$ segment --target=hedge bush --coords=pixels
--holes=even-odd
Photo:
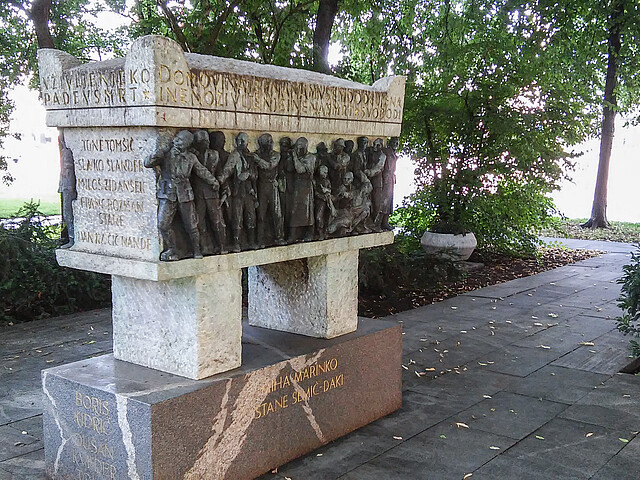
[[[617,319],[618,325],[618,330],[626,335],[630,334],[639,339],[640,337],[640,246],[638,244],[638,251],[632,254],[631,259],[631,263],[623,267],[623,277],[617,281],[622,285],[621,294],[618,305],[624,312],[622,316]],[[631,340],[631,346],[632,352],[635,356],[640,357],[640,343],[636,340]]]
[[[60,225],[49,226],[43,223],[43,215],[38,209],[38,203],[26,203],[15,215],[18,219],[11,225],[0,225],[0,323],[20,322],[109,306],[111,297],[109,276],[59,267],[55,258],[55,249],[60,246]]]

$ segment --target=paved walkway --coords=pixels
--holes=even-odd
[[[618,373],[628,362],[628,339],[616,331],[614,319],[620,312],[616,305],[622,266],[628,262],[631,245],[600,242],[564,241],[571,246],[608,250],[607,254],[580,263],[482,289],[443,302],[385,318],[391,323],[403,323],[403,409],[282,467],[274,474],[266,474],[261,479],[473,479],[640,479],[640,377]],[[110,312],[103,310],[0,329],[0,479],[45,479],[42,444],[40,369],[107,352],[111,349]]]

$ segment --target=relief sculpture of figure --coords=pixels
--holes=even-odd
[[[160,260],[171,261],[180,259],[186,253],[178,251],[176,241],[176,233],[173,228],[172,223],[178,210],[185,229],[190,238],[194,258],[202,258],[198,220],[194,200],[194,194],[190,181],[191,174],[193,173],[204,180],[215,188],[219,187],[216,179],[198,160],[195,154],[187,151],[193,142],[193,134],[186,130],[182,130],[174,137],[170,148],[162,148],[146,159],[144,163],[145,167],[152,168],[158,166],[160,170],[160,180],[158,185],[157,196],[159,202],[158,213],[158,227],[165,243],[166,249],[160,256]]]
[[[352,204],[352,211],[353,219],[351,225],[351,232],[356,231],[359,233],[365,233],[369,232],[366,222],[372,213],[372,195],[373,187],[371,182],[365,173],[361,171],[358,174],[359,185],[354,196]]]
[[[337,214],[333,203],[331,182],[328,177],[328,167],[325,165],[319,165],[317,175],[314,181],[315,207],[315,218],[317,235],[320,240],[324,240],[327,234],[326,229],[329,219]]]
[[[344,235],[350,229],[351,225],[353,200],[356,192],[353,185],[354,176],[352,172],[348,171],[344,174],[342,185],[340,185],[335,194],[335,201],[336,213],[330,218],[327,229],[327,234],[333,234],[338,232],[338,236]]]
[[[350,156],[350,158],[353,153],[354,143],[352,140],[345,140],[345,145],[344,152]]]
[[[367,164],[367,151],[368,141],[369,141],[367,137],[357,137],[357,150],[351,154],[351,163],[350,170],[355,174],[365,169]]]
[[[341,185],[344,174],[349,169],[350,163],[350,156],[344,152],[345,144],[344,139],[340,138],[333,142],[332,149],[332,153],[330,157],[331,175],[332,187],[337,188]]]
[[[319,142],[316,146],[316,169],[323,165],[329,167],[331,162],[331,158],[326,145],[324,142]]]
[[[215,173],[216,177],[219,178],[222,174],[223,167],[225,166],[230,153],[225,150],[225,134],[221,131],[214,131],[209,133],[210,144],[210,148],[216,151],[219,157],[219,161]],[[231,190],[227,181],[226,183],[221,184],[219,189],[220,193],[220,201],[222,208],[224,221],[226,225],[230,224],[231,211],[230,202]]]
[[[396,182],[396,178],[395,174],[397,161],[397,154],[396,152],[399,145],[399,141],[398,137],[391,137],[387,144],[387,148],[383,150],[386,156],[385,166],[383,172],[383,196],[381,210],[381,228],[388,230],[392,229],[389,224],[389,217],[393,210],[394,200],[394,186]]]
[[[285,229],[290,230],[289,222],[291,215],[292,207],[294,199],[295,167],[293,163],[293,156],[292,141],[290,137],[285,136],[280,138],[279,142],[280,152],[279,175],[279,186],[281,202],[281,210],[283,214]]]
[[[219,186],[217,182],[213,185],[199,177],[197,174],[193,174],[191,181],[194,192],[195,202],[202,249],[204,254],[219,253],[227,253],[225,248],[226,236],[226,226],[224,221],[220,199]],[[210,137],[207,131],[199,130],[194,133],[194,142],[193,149],[200,162],[211,174],[215,175],[219,161],[219,155],[217,151],[209,148]],[[209,221],[214,234],[216,244],[214,249],[207,227],[207,217]]]
[[[261,248],[265,248],[265,225],[267,212],[271,218],[272,226],[276,244],[281,245],[285,245],[284,236],[284,228],[283,219],[280,201],[280,194],[278,182],[278,169],[280,161],[280,153],[273,151],[273,139],[270,134],[266,133],[258,137],[258,142],[259,150],[255,152],[254,157],[258,170],[258,180],[257,184],[258,192],[257,236]]]
[[[76,180],[73,153],[66,145],[62,131],[60,131],[58,139],[60,155],[60,175],[58,192],[61,194],[62,202],[62,219],[67,228],[67,232],[68,242],[61,246],[61,248],[69,248],[74,245],[75,239],[74,221],[72,203],[77,197]]]
[[[248,149],[248,137],[246,133],[241,132],[236,136],[235,143],[236,148],[230,154],[219,179],[221,185],[229,179],[231,184],[231,215],[232,238],[231,251],[240,252],[240,237],[243,226],[246,231],[248,245],[250,249],[256,249],[256,209],[258,201],[256,188],[257,169],[252,156]]]
[[[300,235],[300,231],[305,230],[303,241],[309,241],[313,239],[314,213],[313,177],[315,169],[316,157],[308,151],[308,141],[305,137],[301,137],[296,140],[292,157],[296,173],[295,178],[295,197],[293,202],[289,224],[290,230],[290,241],[297,241]]]
[[[361,171],[358,174],[359,185],[357,188],[353,186],[353,181],[354,177],[352,172],[347,172],[344,177],[343,184],[339,189],[336,196],[339,208],[337,210],[335,216],[331,217],[326,233],[332,234],[338,232],[339,236],[355,232],[362,233],[367,231],[365,223],[370,214],[371,208],[371,197],[372,185],[365,173]]]
[[[371,202],[372,206],[371,214],[373,222],[373,227],[374,231],[381,231],[381,227],[383,204],[383,177],[382,173],[384,169],[386,160],[386,156],[383,150],[383,140],[380,137],[373,142],[373,147],[369,153],[367,161],[367,166],[365,173],[370,180],[373,187]]]

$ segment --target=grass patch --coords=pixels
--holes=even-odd
[[[19,209],[29,202],[29,199],[0,199],[0,218],[10,218],[15,217]],[[39,201],[38,212],[39,211],[46,215],[57,215],[61,213],[60,208],[60,201]],[[38,202],[38,200],[32,200],[31,201]]]
[[[600,228],[596,229],[591,229],[579,227],[588,220],[586,219],[559,219],[556,227],[543,230],[541,234],[545,236],[549,236],[580,239],[630,243],[640,243],[640,223],[620,222],[610,222],[611,227],[604,229]]]

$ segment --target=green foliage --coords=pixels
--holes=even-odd
[[[3,139],[9,135],[9,120],[15,106],[8,98],[9,92],[13,86],[28,81],[34,89],[38,85],[36,52],[38,47],[32,21],[30,17],[31,1],[16,1],[0,2],[0,152],[3,144]],[[50,32],[56,48],[67,52],[85,61],[94,58],[100,58],[106,54],[123,55],[122,47],[128,43],[120,31],[113,32],[102,29],[96,24],[95,13],[106,8],[102,3],[89,0],[52,0],[49,23]],[[0,155],[0,173],[5,184],[11,183],[12,179],[7,172],[6,158]]]
[[[525,256],[535,254],[540,242],[538,235],[539,230],[550,226],[554,221],[552,214],[554,210],[553,203],[538,187],[530,184],[521,184],[510,179],[499,184],[494,192],[485,191],[477,197],[470,207],[472,215],[468,223],[470,230],[474,232],[478,241],[479,248],[483,250],[504,253],[519,256]]]
[[[42,214],[38,210],[38,204],[28,203],[15,215],[24,218],[14,229],[0,225],[0,250],[2,254],[0,262],[0,322],[17,322],[108,306],[110,301],[110,288],[108,276],[58,267],[55,257],[55,248],[59,246],[59,226],[47,226],[42,224],[39,219]]]
[[[640,245],[638,245],[638,251],[632,254],[631,259],[631,263],[623,267],[623,277],[617,281],[622,285],[618,306],[624,311],[623,316],[617,319],[618,330],[626,335],[630,334],[636,338],[640,338]],[[640,357],[640,343],[636,340],[631,340],[631,346],[634,356]]]
[[[420,239],[422,235],[432,222],[435,215],[435,209],[428,196],[424,191],[419,191],[404,199],[401,207],[395,209],[390,218],[390,224],[400,228],[400,234],[396,239],[396,243],[401,242],[405,249],[409,251],[420,249]]]
[[[175,39],[186,50],[191,52],[247,60],[276,65],[310,68],[312,60],[313,23],[308,20],[317,12],[317,2],[312,0],[297,0],[282,2],[273,0],[225,1],[164,2],[153,0],[136,0],[130,9],[122,2],[115,10],[132,17],[133,21],[127,30],[131,39],[150,34],[162,35]]]
[[[447,2],[424,0],[406,0],[374,5],[373,15],[363,11],[353,24],[354,33],[343,36],[351,52],[349,63],[362,81],[367,70],[377,79],[389,71],[408,76],[403,125],[403,151],[414,158],[419,192],[393,219],[406,233],[418,236],[426,227],[445,233],[475,232],[482,247],[504,252],[531,253],[535,246],[535,230],[547,224],[553,206],[546,196],[554,190],[576,156],[570,147],[593,132],[599,109],[587,107],[600,104],[598,98],[581,86],[575,95],[568,77],[589,80],[592,88],[600,77],[586,78],[603,65],[597,64],[578,69],[583,75],[572,77],[564,72],[573,59],[559,39],[555,23],[539,11],[548,8],[536,2],[479,1],[457,0]],[[375,32],[375,40],[361,41],[362,32]],[[562,15],[559,7],[553,7],[553,15]],[[385,64],[384,59],[392,59],[392,65]]]

